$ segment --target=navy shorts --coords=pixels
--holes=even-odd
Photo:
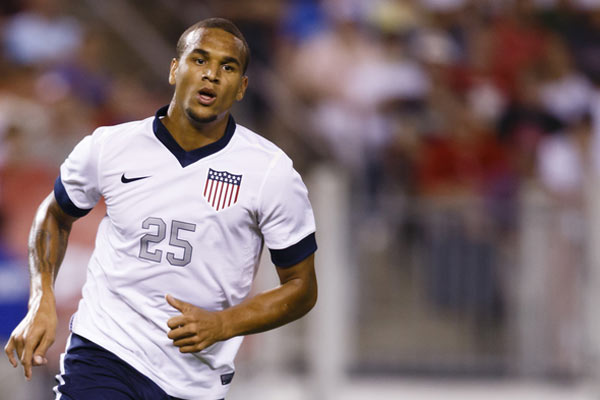
[[[57,376],[58,385],[53,389],[56,393],[56,400],[181,400],[168,395],[150,379],[136,370],[131,366],[112,353],[92,342],[80,336],[72,333],[69,346],[62,361],[61,374]]]

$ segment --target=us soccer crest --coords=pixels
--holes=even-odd
[[[232,174],[226,171],[216,171],[212,169],[209,169],[205,185],[203,196],[212,207],[217,211],[225,209],[235,204],[238,198],[242,177],[242,175],[238,175]]]

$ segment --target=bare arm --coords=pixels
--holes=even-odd
[[[28,246],[30,277],[30,295],[27,314],[21,322],[14,330],[5,348],[6,353],[13,367],[18,367],[14,354],[15,349],[18,358],[23,366],[26,378],[30,380],[32,373],[32,365],[41,365],[46,363],[45,354],[47,350],[54,341],[57,320],[54,293],[54,282],[65,253],[69,234],[73,223],[77,219],[64,213],[51,192],[38,208],[32,226],[29,237]]]
[[[277,268],[281,285],[276,288],[266,291],[235,306],[219,312],[210,312],[176,299],[171,296],[167,296],[167,300],[171,305],[183,313],[168,320],[168,325],[171,330],[168,335],[181,352],[186,353],[199,351],[217,342],[237,336],[262,332],[278,327],[302,317],[315,305],[317,298],[317,283],[314,266],[314,254],[299,263],[289,268]]]

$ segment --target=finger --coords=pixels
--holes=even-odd
[[[23,355],[20,360],[24,370],[24,374],[27,380],[30,380],[32,376],[32,357],[31,352],[27,351],[24,351]]]
[[[15,369],[18,365],[17,361],[14,355],[14,343],[12,338],[10,338],[10,339],[5,347],[5,353],[6,353],[9,360],[9,361]]]
[[[207,348],[208,347],[213,343],[205,341],[196,344],[180,347],[179,348],[180,352],[183,353],[193,353],[198,352]]]
[[[34,348],[37,348],[39,344],[41,339],[40,335],[31,335],[25,344],[21,358],[21,363],[23,366],[25,373],[25,377],[30,381],[32,374],[33,352]]]
[[[18,360],[21,360],[22,354],[23,354],[24,342],[22,338],[18,338],[14,337],[13,340],[15,350],[17,357]]]
[[[179,351],[182,353],[194,353],[202,350],[203,348],[196,344],[196,345],[185,346],[183,347],[179,347]]]
[[[178,339],[173,341],[173,344],[177,347],[181,347],[192,346],[198,344],[199,340],[200,339],[196,336],[190,336],[190,337]]]
[[[169,319],[166,324],[172,329],[176,329],[177,328],[185,325],[187,321],[186,317],[182,315],[178,315]]]
[[[32,374],[32,366],[30,361],[24,362],[26,361],[21,360],[21,363],[23,367],[25,377],[28,381],[31,380]]]
[[[40,355],[34,355],[33,358],[33,366],[41,366],[47,364],[47,359],[44,357]]]
[[[38,366],[47,364],[47,360],[45,356],[48,349],[54,341],[54,339],[47,336],[44,336],[38,346],[34,351],[33,360],[33,365]]]
[[[167,294],[166,297],[167,302],[173,307],[182,312],[187,303],[175,298],[169,294]]]
[[[190,337],[195,335],[195,332],[187,327],[181,327],[172,330],[168,332],[168,337],[173,340],[176,340],[182,338]]]

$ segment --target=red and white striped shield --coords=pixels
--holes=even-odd
[[[204,197],[211,206],[217,211],[222,210],[231,206],[237,202],[239,192],[241,183],[242,175],[235,175],[225,171],[216,171],[212,169],[209,169],[204,190]]]

